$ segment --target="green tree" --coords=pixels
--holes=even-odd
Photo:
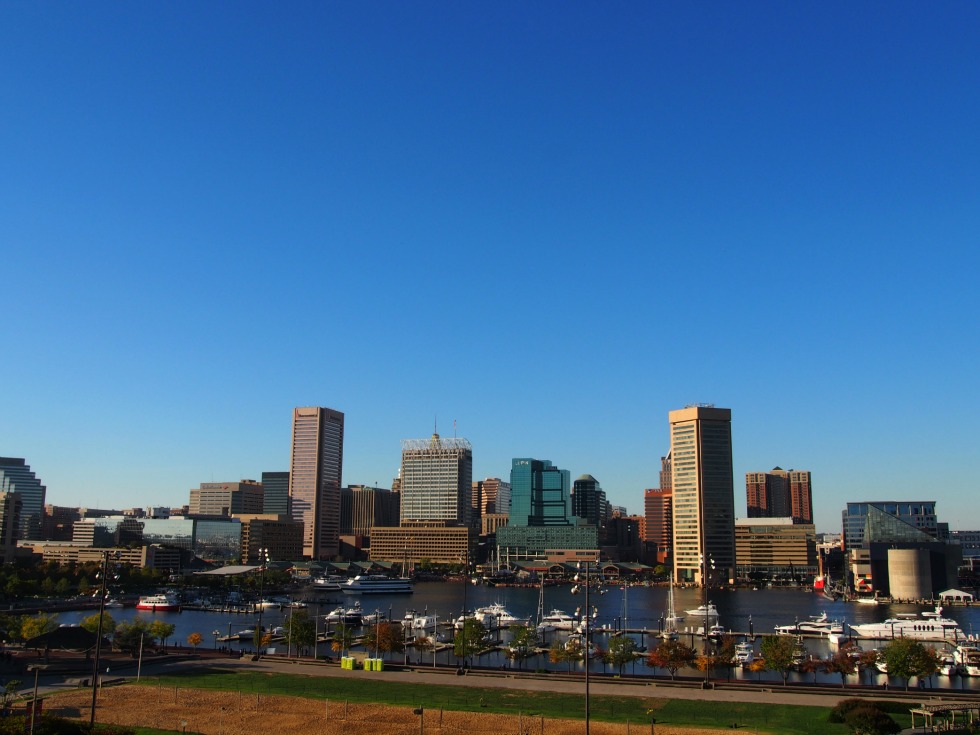
[[[175,630],[175,624],[166,623],[162,620],[153,620],[149,625],[147,631],[151,639],[158,642],[161,646],[165,647],[167,639],[173,635]]]
[[[939,662],[934,652],[919,641],[908,638],[898,638],[892,640],[882,648],[881,655],[887,666],[889,676],[904,680],[907,691],[910,679],[914,677],[925,679],[935,674],[938,670]]]
[[[113,641],[114,646],[121,651],[128,651],[137,656],[142,642],[142,646],[153,645],[154,639],[150,632],[150,625],[143,617],[137,616],[131,620],[121,622],[116,626]]]
[[[60,597],[68,597],[71,587],[67,577],[63,577],[59,579],[55,586],[55,593]]]
[[[765,635],[760,646],[760,652],[765,662],[766,670],[779,672],[783,680],[784,687],[787,683],[789,674],[793,661],[796,645],[795,639],[791,636],[785,635]]]
[[[509,628],[513,638],[506,650],[506,656],[509,660],[518,662],[518,667],[522,669],[525,660],[535,655],[539,640],[539,635],[535,627],[525,625],[513,625]]]
[[[79,578],[78,585],[78,593],[81,595],[86,596],[91,593],[91,584],[88,578],[84,574]]]
[[[286,618],[284,627],[286,631],[287,645],[296,647],[297,656],[301,655],[301,651],[311,648],[316,642],[316,635],[315,622],[305,609],[296,609]]]
[[[855,735],[895,735],[901,731],[901,726],[892,718],[872,703],[865,702],[850,710],[844,717],[845,722]]]
[[[12,679],[0,686],[0,708],[4,713],[8,712],[13,702],[20,696],[18,692],[22,682],[18,680]]]
[[[103,612],[101,616],[102,618],[102,632],[104,636],[111,638],[116,630],[117,624],[113,617],[107,612]],[[96,613],[83,619],[78,625],[84,629],[94,634],[98,634],[100,613]]]
[[[486,630],[481,622],[473,618],[465,618],[462,628],[457,629],[454,638],[454,655],[458,658],[462,658],[468,666],[469,658],[480,651],[486,634]]]
[[[616,667],[620,676],[622,676],[624,667],[628,664],[635,660],[637,645],[635,640],[627,635],[623,634],[610,639],[608,645],[608,649],[605,654],[604,661],[610,665]]]
[[[57,626],[56,615],[40,614],[33,616],[25,616],[21,618],[20,636],[22,641],[27,641],[45,633],[53,631]]]
[[[340,623],[334,629],[331,647],[333,651],[341,654],[341,656],[346,656],[346,653],[354,642],[354,629],[346,624]]]
[[[677,640],[668,639],[662,642],[652,651],[648,655],[646,660],[647,666],[666,669],[673,680],[679,668],[692,665],[697,655],[693,649]]]

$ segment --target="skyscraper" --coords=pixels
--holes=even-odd
[[[286,515],[290,514],[289,507],[289,471],[267,471],[262,473],[262,483],[264,492],[263,505],[263,514],[269,514]]]
[[[605,492],[598,481],[591,475],[585,474],[576,479],[573,484],[571,500],[572,500],[572,515],[583,519],[600,529],[605,527],[609,517],[607,510],[608,505]]]
[[[509,483],[497,478],[487,478],[481,481],[474,481],[472,485],[472,506],[476,515],[480,517],[489,514],[508,514],[510,507],[510,495],[511,487]]]
[[[468,525],[470,520],[472,483],[472,447],[465,438],[442,438],[435,432],[429,439],[409,439],[402,442],[400,519],[402,525],[411,522],[439,521],[449,525]]]
[[[16,492],[20,494],[21,503],[20,518],[17,530],[17,539],[42,539],[42,527],[44,511],[46,488],[40,481],[23,458],[0,457],[0,492]]]
[[[794,523],[809,524],[813,522],[811,489],[811,475],[810,471],[784,470],[778,466],[769,472],[754,472],[746,473],[746,488],[747,514],[749,518],[765,517],[770,518],[792,518]]]
[[[302,407],[294,409],[289,495],[292,518],[304,522],[303,539],[303,555],[312,559],[330,559],[339,553],[340,498],[343,458],[344,413],[327,408],[318,407]]]
[[[539,460],[528,458],[512,459],[511,482],[511,501],[510,526],[566,526],[572,524],[570,492],[571,488],[570,472],[556,467],[548,460]]]
[[[695,405],[670,412],[673,510],[674,573],[677,581],[702,583],[728,580],[735,577],[734,491],[732,469],[731,410],[707,405]],[[702,563],[707,573],[707,581],[702,570]]]

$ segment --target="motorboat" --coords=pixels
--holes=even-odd
[[[937,673],[943,676],[952,676],[956,674],[958,669],[954,656],[951,652],[944,652],[939,655],[939,664]]]
[[[743,641],[736,644],[733,659],[733,664],[744,667],[747,666],[754,660],[755,656],[754,648],[753,644],[747,641]]]
[[[727,633],[727,631],[724,626],[718,623],[709,626],[706,636],[708,640],[714,643],[720,643],[722,639]]]
[[[698,608],[685,611],[687,615],[697,618],[705,618],[709,620],[718,618],[718,612],[716,607],[710,600],[708,603],[700,606]]]
[[[329,624],[342,624],[350,626],[360,625],[362,621],[362,611],[359,604],[355,602],[355,605],[351,607],[340,606],[324,616],[324,621]]]
[[[337,575],[328,575],[314,578],[311,585],[318,590],[327,591],[341,591],[343,587],[348,581],[348,577]]]
[[[180,610],[180,604],[178,599],[175,595],[168,593],[157,594],[140,597],[136,607],[139,610],[149,610],[153,612],[176,612]]]
[[[958,672],[963,676],[980,676],[980,649],[973,645],[962,644],[955,647],[952,655],[957,666]]]
[[[966,637],[956,621],[942,616],[942,607],[937,607],[934,612],[926,613],[919,617],[904,615],[887,619],[882,622],[851,625],[851,632],[859,638],[888,639],[904,637],[920,640],[943,641],[958,641]]]
[[[494,603],[490,605],[478,608],[474,612],[474,617],[482,623],[487,629],[495,629],[506,628],[516,624],[523,624],[525,621],[516,617],[511,613],[500,603]]]
[[[400,623],[405,628],[419,630],[423,630],[436,627],[437,622],[435,616],[426,614],[420,614],[413,610],[408,610]]]
[[[839,635],[843,633],[843,623],[840,621],[831,621],[828,617],[826,611],[817,616],[812,616],[809,620],[797,621],[792,624],[774,626],[777,633],[804,635],[826,635],[837,634]]]
[[[343,592],[347,594],[397,594],[413,592],[411,579],[401,577],[389,577],[382,575],[358,575],[346,582],[342,587]]]
[[[581,652],[584,647],[584,636],[580,634],[576,633],[569,636],[565,642],[564,645],[566,652],[573,652],[577,651]],[[595,644],[590,642],[588,653],[589,658],[595,658],[599,652],[598,648]]]
[[[549,614],[543,617],[538,627],[539,632],[559,630],[566,631],[572,631],[577,623],[576,618],[558,609],[553,609]]]

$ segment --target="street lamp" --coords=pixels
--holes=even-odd
[[[259,571],[260,577],[260,592],[258,604],[259,608],[258,623],[256,633],[256,658],[261,657],[262,633],[262,620],[264,608],[264,577],[265,565],[270,561],[268,548],[261,548],[258,550],[260,567]]]
[[[106,587],[110,554],[114,554],[115,558],[119,558],[119,551],[113,552],[109,550],[104,550],[103,555],[101,581],[99,597],[100,602],[95,653],[93,665],[92,690],[89,731],[94,731],[99,677],[99,667],[100,661],[106,598],[107,591]]]
[[[585,729],[586,735],[590,734],[590,679],[589,672],[590,634],[590,623],[589,619],[590,611],[589,597],[591,560],[587,560],[585,568],[585,611],[582,622],[584,637],[583,657],[585,669]],[[574,580],[577,584],[580,580],[580,574],[575,574]],[[576,568],[581,569],[580,561]]]

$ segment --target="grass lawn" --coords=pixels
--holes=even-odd
[[[584,719],[583,694],[477,688],[448,685],[427,687],[416,684],[377,681],[366,687],[364,680],[253,672],[232,673],[200,670],[186,675],[171,675],[143,681],[146,686],[210,689],[257,694],[293,696],[354,702],[372,702],[437,709],[532,715],[553,718]],[[740,729],[792,735],[847,735],[848,727],[827,722],[829,707],[777,706],[746,703],[729,703],[637,697],[591,696],[591,717],[599,721],[648,723],[653,716],[659,723],[730,729],[733,723]]]

